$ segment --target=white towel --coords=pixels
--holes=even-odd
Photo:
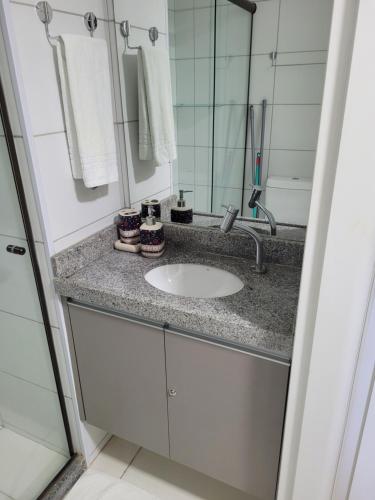
[[[117,163],[113,113],[112,108],[110,73],[107,44],[105,40],[75,35],[62,35],[57,46],[57,56],[65,121],[66,126],[71,166],[74,179],[82,179],[86,187],[90,188],[118,181],[118,168]]]
[[[141,47],[138,51],[138,83],[139,117],[139,156],[141,160],[154,160],[157,165],[162,165],[172,161],[176,158],[176,148],[172,96],[169,56],[168,52],[163,49]]]

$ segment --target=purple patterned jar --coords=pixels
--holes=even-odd
[[[139,235],[140,231],[140,227],[142,223],[140,212],[134,209],[124,209],[119,211],[118,216],[117,225],[120,237],[123,238],[131,238]]]

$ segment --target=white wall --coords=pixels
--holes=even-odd
[[[120,170],[120,182],[92,190],[85,188],[82,181],[76,181],[72,178],[68,154],[66,135],[53,50],[47,42],[43,26],[36,14],[33,1],[23,3],[11,2],[11,11],[19,62],[23,80],[30,117],[37,163],[34,167],[38,172],[46,205],[46,212],[42,215],[48,219],[55,251],[59,251],[107,225],[111,222],[115,213],[125,205],[123,184]],[[90,8],[98,17],[98,26],[94,37],[106,39],[109,45],[109,24],[105,0],[97,0],[93,2],[72,2],[69,6],[64,0],[52,0],[50,3],[55,12],[50,28],[52,34],[69,33],[88,35],[81,16]],[[115,123],[117,136],[121,131],[121,124]]]
[[[375,118],[375,106],[374,91],[375,67],[368,63],[375,40],[372,21],[375,15],[375,3],[369,0],[360,0],[356,24],[356,2],[337,2],[335,12],[340,16],[344,11],[351,12],[351,24],[347,25],[346,37],[350,37],[354,25],[355,33],[354,44],[333,196],[314,328],[312,332],[313,343],[310,362],[305,365],[308,375],[306,395],[293,492],[284,498],[292,499],[319,500],[331,499],[339,459],[358,360],[374,280],[375,258],[375,209],[374,186],[375,181],[373,139],[373,125]],[[352,192],[361,194],[361,211],[347,211],[348,203]],[[353,161],[359,162],[363,167],[359,176],[353,176]],[[302,371],[296,375],[305,378],[306,372]],[[346,43],[342,43],[340,49],[342,55]],[[310,323],[305,328],[310,333]]]
[[[129,20],[131,27],[131,35],[129,39],[129,45],[134,46],[143,45],[151,45],[148,33],[149,27],[156,26],[159,31],[159,40],[155,43],[157,47],[168,47],[168,39],[167,0],[114,0],[114,11],[117,47],[118,63],[120,71],[120,89],[123,107],[119,106],[118,112],[123,123],[126,147],[127,169],[129,181],[130,201],[132,206],[139,206],[141,201],[150,197],[161,199],[171,194],[171,165],[155,166],[153,162],[140,161],[138,153],[138,98],[137,75],[137,50],[125,50],[125,41],[120,32],[119,23],[124,20]]]

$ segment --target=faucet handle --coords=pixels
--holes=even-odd
[[[238,215],[239,209],[232,205],[231,204],[227,205],[222,204],[221,206],[226,209],[226,211],[230,213],[231,214],[235,215],[235,218]]]

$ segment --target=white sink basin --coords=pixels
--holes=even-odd
[[[151,270],[145,276],[146,281],[155,287],[165,292],[180,296],[200,298],[205,298],[222,297],[234,294],[240,291],[244,285],[242,281],[236,276],[229,272],[214,267],[196,264],[172,264],[158,267]]]

